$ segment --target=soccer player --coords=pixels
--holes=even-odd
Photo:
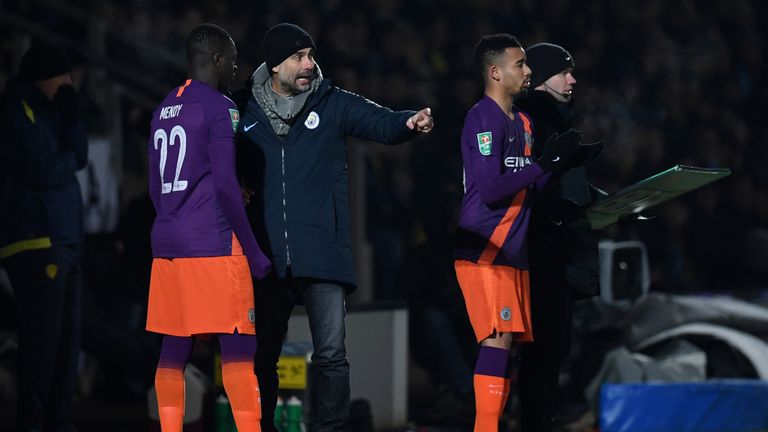
[[[256,347],[253,286],[251,277],[263,278],[272,266],[260,249],[248,223],[235,171],[234,133],[240,117],[234,102],[224,95],[235,74],[236,47],[231,37],[224,29],[212,24],[202,24],[191,31],[186,42],[189,79],[182,85],[170,92],[153,114],[149,144],[150,193],[157,215],[152,230],[153,265],[151,274],[147,330],[164,334],[155,381],[162,432],[177,432],[182,430],[184,408],[184,370],[193,346],[193,335],[217,333],[221,349],[224,386],[230,400],[235,421],[239,432],[259,431],[261,414],[258,385],[253,366]]]
[[[514,97],[525,91],[530,84],[531,71],[526,64],[525,53],[516,37],[506,34],[484,36],[475,47],[475,60],[484,81],[485,96],[469,110],[465,120],[461,141],[465,189],[455,247],[455,271],[465,302],[470,320],[480,347],[474,378],[476,405],[475,432],[497,431],[499,419],[509,391],[508,355],[513,343],[533,340],[529,310],[529,284],[526,237],[532,196],[531,190],[544,185],[550,172],[567,160],[579,145],[579,134],[571,130],[555,137],[548,143],[540,158],[534,159],[532,155],[532,125],[529,117],[513,105]]]

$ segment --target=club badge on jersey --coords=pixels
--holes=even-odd
[[[310,112],[304,124],[308,129],[314,129],[318,127],[320,120],[319,116],[315,111],[311,111],[313,112]]]

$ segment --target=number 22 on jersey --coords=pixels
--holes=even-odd
[[[187,187],[187,180],[179,180],[186,151],[186,141],[187,141],[185,129],[179,125],[175,125],[170,132],[170,136],[164,129],[160,128],[155,131],[153,139],[154,143],[154,149],[160,151],[159,169],[162,188],[161,193],[165,194],[177,191],[184,191]],[[164,177],[168,153],[168,145],[174,145],[178,139],[179,149],[174,178],[172,183],[168,183],[164,182]]]

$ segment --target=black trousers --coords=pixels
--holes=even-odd
[[[518,390],[521,430],[525,432],[549,432],[553,430],[553,423],[558,392],[558,380],[561,363],[568,355],[570,350],[573,313],[573,299],[572,290],[568,283],[566,272],[566,262],[567,258],[558,230],[532,231],[529,247],[531,314],[534,342],[521,345],[518,378]]]
[[[27,251],[11,256],[4,261],[14,292],[17,308],[18,336],[18,408],[17,431],[37,431],[67,432],[76,430],[70,421],[71,405],[76,386],[80,345],[82,276],[81,271],[81,245],[58,245],[47,249]]]

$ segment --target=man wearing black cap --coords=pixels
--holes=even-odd
[[[81,269],[81,242],[83,235],[83,215],[81,190],[74,173],[85,167],[88,161],[86,128],[79,114],[79,96],[72,84],[70,62],[61,48],[37,43],[23,55],[19,74],[8,81],[0,106],[0,165],[0,258],[7,270],[14,290],[18,313],[18,431],[75,431],[70,419],[70,407],[76,385],[80,335]]]
[[[535,330],[533,343],[522,346],[518,388],[520,400],[521,426],[523,431],[547,432],[552,430],[560,363],[569,355],[572,321],[573,301],[598,294],[597,237],[587,229],[568,225],[579,215],[580,209],[590,204],[595,198],[594,190],[588,183],[584,166],[596,160],[605,143],[594,143],[557,172],[546,188],[537,195],[531,218],[529,245],[532,323]],[[534,126],[534,153],[538,155],[549,138],[571,128],[573,115],[574,61],[568,51],[558,45],[540,43],[526,49],[527,63],[532,70],[531,85],[532,91],[516,100],[516,105],[531,116]]]
[[[256,328],[259,347],[256,357],[256,368],[261,390],[263,431],[274,431],[273,418],[278,386],[276,367],[289,317],[296,301],[302,300],[307,308],[314,349],[312,360],[316,371],[312,431],[341,431],[349,409],[349,369],[344,342],[345,293],[354,288],[355,281],[350,224],[346,137],[350,136],[390,144],[400,143],[432,130],[433,122],[430,110],[393,112],[362,97],[333,86],[323,76],[314,59],[316,47],[311,36],[299,26],[283,23],[269,29],[263,39],[264,63],[254,73],[240,123],[241,143],[238,153],[239,171],[247,188],[255,190],[258,201],[248,206],[250,219],[260,244],[265,244],[273,262],[274,277],[256,283]]]

